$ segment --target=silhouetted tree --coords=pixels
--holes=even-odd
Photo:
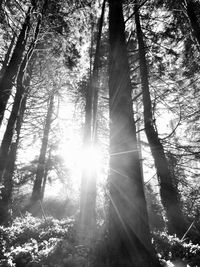
[[[45,120],[44,130],[43,135],[42,141],[39,158],[38,163],[35,180],[34,179],[34,184],[32,193],[30,206],[33,206],[37,201],[41,200],[42,194],[42,184],[44,176],[45,170],[46,155],[48,144],[49,135],[51,126],[53,112],[54,100],[54,92],[51,92],[51,94],[49,100],[47,114]]]
[[[130,78],[130,74],[125,37],[125,28],[122,7],[122,1],[118,0],[109,0],[109,33],[110,53],[109,76],[109,93],[110,97],[109,101],[110,109],[110,167],[109,186],[110,206],[109,213],[110,261],[109,266],[138,266],[136,267],[160,266],[159,262],[156,260],[151,241],[147,214],[147,210],[139,159],[136,136],[136,129],[133,116],[132,99],[131,95],[132,91]]]
[[[12,200],[13,186],[14,180],[13,182],[15,166],[17,154],[17,150],[19,145],[21,128],[25,110],[26,109],[26,105],[27,95],[23,98],[20,108],[20,112],[19,112],[16,124],[16,136],[15,141],[13,141],[10,148],[9,153],[7,157],[6,164],[3,176],[3,188],[1,189],[0,210],[0,224],[7,224],[11,218],[12,210]]]
[[[98,72],[99,66],[100,48],[100,44],[103,24],[105,8],[105,0],[103,3],[101,16],[99,21],[98,34],[96,42],[96,47],[95,51],[94,64],[86,94],[85,119],[84,131],[83,150],[88,150],[92,149],[96,144],[96,117],[98,101]],[[80,238],[85,242],[90,242],[93,237],[94,239],[94,233],[96,229],[96,172],[92,165],[90,170],[83,167],[82,179],[81,184],[80,209],[80,217],[79,222],[80,226],[79,228],[80,234]]]
[[[156,168],[160,185],[160,192],[162,203],[165,209],[168,220],[168,229],[170,233],[176,233],[181,238],[187,229],[187,225],[181,209],[181,205],[179,195],[177,189],[174,185],[173,178],[171,174],[169,169],[169,165],[165,155],[163,146],[154,127],[154,122],[152,112],[152,105],[149,88],[148,71],[145,53],[145,45],[143,40],[143,36],[142,29],[140,24],[139,11],[136,3],[135,8],[135,19],[139,50],[139,58],[140,70],[141,84],[143,96],[144,116],[145,131],[155,163]]]
[[[25,50],[27,40],[29,31],[30,31],[30,19],[32,12],[32,8],[29,8],[23,25],[19,35],[11,58],[9,62],[9,63],[5,69],[2,77],[0,81],[0,127],[1,125],[8,100],[11,93],[11,92],[18,70],[23,59],[23,54]]]

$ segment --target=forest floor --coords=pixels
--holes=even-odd
[[[51,217],[43,219],[34,217],[28,213],[27,214],[14,220],[11,226],[7,227],[0,226],[0,267],[9,267],[13,266],[18,267],[71,267],[94,266],[94,263],[99,255],[98,249],[103,246],[97,246],[100,244],[93,244],[92,248],[78,244],[76,239],[74,219],[64,219],[60,220],[51,218]],[[163,266],[174,267],[196,267],[200,266],[200,246],[186,239],[182,241],[175,236],[170,236],[163,232],[158,232],[153,234],[153,243],[157,251],[158,256]],[[102,239],[98,242],[103,242],[103,236]]]

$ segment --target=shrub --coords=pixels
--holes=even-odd
[[[192,267],[194,267],[199,266],[200,260],[200,245],[196,244],[193,244],[191,241],[187,240],[182,240],[178,238],[175,236],[168,235],[167,233],[163,232],[158,232],[153,234],[153,242],[156,249],[160,257],[161,258],[167,261],[171,261],[174,262],[180,259],[185,262],[189,264]]]
[[[74,224],[73,219],[59,220],[48,218],[46,220],[32,217],[28,212],[25,217],[15,219],[11,227],[0,227],[0,247],[1,251],[0,256],[0,266],[4,267],[7,266],[11,267],[12,266],[20,267],[27,266],[28,263],[32,261],[36,261],[49,266],[67,266],[68,262],[73,262],[74,265],[81,261],[85,261],[86,256],[75,243]]]

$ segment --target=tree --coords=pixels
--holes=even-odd
[[[103,2],[101,16],[99,20],[98,34],[96,44],[94,63],[93,68],[90,79],[86,94],[85,120],[84,131],[83,150],[89,150],[93,149],[96,145],[96,141],[97,136],[96,131],[96,118],[98,102],[98,75],[100,52],[100,45],[105,9],[105,0]],[[91,166],[90,170],[83,168],[82,178],[81,185],[80,208],[80,215],[79,224],[80,238],[84,242],[91,242],[91,239],[93,239],[96,228],[96,177],[96,171]]]
[[[139,267],[156,266],[160,266],[158,261],[156,260],[151,242],[147,213],[146,201],[145,199],[137,145],[135,123],[133,117],[133,113],[131,93],[132,92],[129,67],[125,39],[125,28],[122,10],[122,1],[116,0],[109,0],[109,33],[110,53],[109,76],[109,87],[110,125],[110,173],[109,180],[110,204],[109,215],[110,259],[109,266],[135,266]]]
[[[199,46],[200,46],[200,26],[198,18],[195,12],[196,9],[199,8],[199,5],[197,4],[192,0],[188,0],[184,2],[186,2],[186,7],[187,15],[190,21],[193,32],[194,35],[197,41]]]
[[[198,1],[190,0],[183,0],[179,1],[175,1],[177,2],[171,1],[156,1],[158,2],[158,6],[162,6],[165,5],[173,14],[176,21],[176,23],[179,27],[180,29],[181,27],[184,33],[186,29],[184,29],[185,24],[187,24],[186,28],[190,29],[192,34],[196,39],[196,40],[199,46],[200,44],[200,36],[199,32],[200,28],[199,19],[199,5]],[[189,21],[185,23],[184,20],[187,21],[185,20]],[[182,10],[184,12],[179,12]]]
[[[36,26],[35,33],[35,34],[31,43],[21,64],[19,70],[17,77],[17,86],[11,113],[7,124],[6,130],[3,137],[0,149],[0,182],[2,181],[3,177],[4,169],[6,166],[7,158],[12,141],[12,140],[14,133],[15,126],[20,109],[21,103],[28,87],[30,83],[31,75],[34,65],[34,63],[36,59],[36,54],[33,58],[32,56],[37,40],[39,32],[41,22],[39,18]],[[33,61],[29,64],[30,59]]]
[[[139,13],[138,8],[136,2],[135,9],[135,20],[137,36],[138,40],[140,69],[141,84],[143,96],[144,116],[145,131],[155,163],[159,180],[160,186],[160,192],[162,203],[165,209],[168,220],[168,229],[169,233],[176,233],[179,237],[183,236],[187,229],[187,225],[181,209],[180,199],[179,198],[177,189],[174,185],[172,176],[170,172],[168,162],[165,155],[163,146],[159,139],[158,134],[154,127],[154,124],[152,112],[152,104],[150,96],[148,76],[148,71],[145,53],[145,45],[143,40],[143,36],[142,29],[140,23]]]
[[[16,137],[15,141],[13,141],[10,148],[9,153],[7,157],[6,164],[3,177],[3,188],[1,189],[0,210],[0,224],[6,224],[9,222],[11,215],[13,186],[14,178],[13,180],[14,173],[17,154],[17,150],[19,145],[21,128],[25,110],[26,109],[26,105],[27,95],[23,98],[20,108],[20,112],[19,112],[16,124]]]
[[[55,91],[51,92],[49,99],[47,115],[46,116],[44,129],[42,141],[38,163],[37,171],[36,172],[36,176],[34,182],[30,205],[32,207],[35,203],[36,205],[37,201],[41,200],[42,196],[42,184],[44,176],[45,170],[46,154],[48,145],[48,141],[50,130],[52,120],[53,110],[54,101],[54,97]]]
[[[29,8],[26,15],[26,18],[23,25],[19,35],[11,58],[7,67],[6,68],[0,81],[0,126],[1,126],[4,115],[4,114],[9,97],[11,93],[12,88],[20,65],[23,59],[23,54],[25,50],[27,40],[29,31],[30,31],[30,19],[32,11],[32,8]]]
[[[11,53],[13,49],[15,42],[16,36],[14,33],[12,38],[6,54],[3,61],[1,70],[0,75],[1,73],[1,78],[3,76],[5,71],[10,59]]]
[[[39,33],[43,18],[43,16],[45,13],[48,6],[47,0],[44,0],[42,4],[36,3],[38,1],[32,1],[31,5],[28,9],[25,20],[24,22],[16,43],[12,56],[7,67],[3,71],[3,75],[0,81],[0,127],[2,122],[7,103],[11,93],[15,80],[17,76],[20,65],[21,64],[23,60],[23,56],[25,51],[31,27],[31,18],[34,13],[34,11],[38,11],[37,21],[36,25],[35,32],[31,46],[31,47],[28,52],[28,54],[31,54],[33,49],[36,44],[38,35]],[[8,51],[9,53],[9,48]]]

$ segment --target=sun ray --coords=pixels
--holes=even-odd
[[[121,155],[131,153],[138,151],[138,149],[134,149],[136,150],[131,150],[123,151],[109,154],[111,155],[109,156]]]

